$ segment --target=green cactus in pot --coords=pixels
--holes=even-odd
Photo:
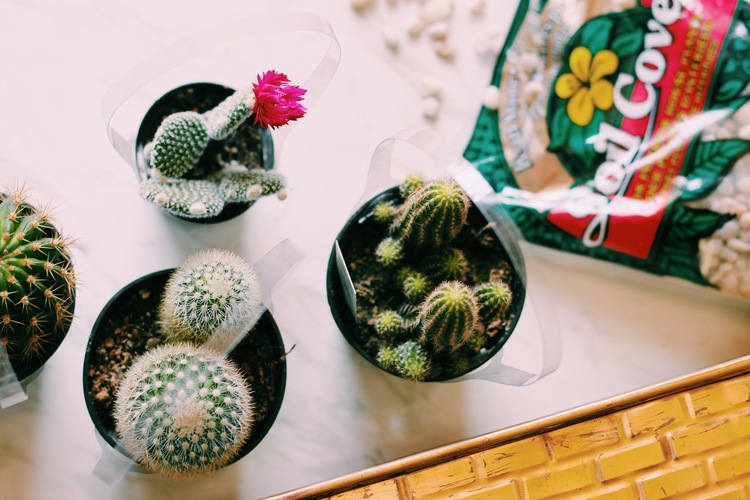
[[[38,210],[28,201],[22,191],[18,190],[9,194],[0,194],[0,340],[6,350],[12,366],[19,379],[23,379],[41,367],[57,348],[66,336],[73,318],[76,282],[68,241],[53,224],[48,210]]]
[[[437,352],[445,351],[453,352],[459,349],[464,342],[468,341],[474,334],[479,314],[479,307],[472,289],[459,281],[441,283],[422,303],[419,314],[421,325],[421,331],[420,342],[429,345]]]

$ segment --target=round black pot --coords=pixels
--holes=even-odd
[[[234,89],[219,84],[209,83],[190,83],[171,90],[155,101],[144,116],[138,131],[135,144],[136,164],[142,178],[147,178],[151,168],[144,155],[144,147],[151,141],[164,118],[176,112],[187,111],[205,112],[213,108],[233,93]],[[198,179],[218,170],[221,163],[228,163],[234,160],[251,168],[273,169],[274,163],[274,147],[271,134],[267,129],[253,125],[249,118],[233,134],[221,141],[210,141],[198,165],[187,174],[186,178]],[[237,217],[251,207],[254,202],[232,202],[226,204],[222,212],[213,217],[203,218],[188,218],[171,215],[182,220],[199,223],[218,223]]]
[[[338,270],[335,245],[330,254],[327,271],[327,294],[329,306],[333,317],[340,331],[351,346],[369,362],[382,370],[376,359],[376,349],[370,340],[374,334],[366,325],[366,317],[355,318],[347,304]],[[397,186],[379,194],[361,206],[347,221],[337,237],[342,254],[349,267],[351,261],[346,257],[354,252],[373,254],[376,245],[387,235],[387,227],[374,221],[373,208],[382,201],[403,202]],[[439,382],[459,377],[478,368],[499,352],[516,327],[525,300],[525,288],[516,270],[511,268],[510,275],[507,279],[513,294],[513,299],[502,331],[495,335],[480,353],[475,354],[468,359],[468,368],[461,373],[433,375],[425,379],[426,382]],[[475,232],[487,227],[488,222],[477,208],[472,205],[469,212],[468,225]],[[491,259],[501,262],[510,262],[507,252],[500,242],[496,241],[497,251]],[[388,370],[383,370],[396,376],[401,374]],[[391,273],[385,269],[382,273]],[[497,240],[493,233],[492,237]]]
[[[142,341],[123,346],[121,352],[127,352],[127,365],[147,349],[146,342],[152,338],[159,338],[156,323],[158,307],[167,281],[173,269],[167,269],[146,275],[128,284],[114,295],[104,307],[95,322],[85,352],[83,372],[83,388],[86,405],[91,419],[99,435],[113,448],[124,449],[116,435],[112,409],[115,394],[111,394],[105,399],[101,399],[101,387],[95,387],[98,372],[105,372],[99,366],[108,359],[106,355],[107,345],[122,343],[136,328]],[[277,416],[283,400],[286,382],[286,365],[284,344],[278,328],[271,314],[267,310],[252,329],[232,351],[228,357],[239,366],[251,386],[256,412],[254,423],[247,441],[232,462],[236,462],[256,447],[269,431]],[[118,365],[116,377],[121,377],[127,367]]]

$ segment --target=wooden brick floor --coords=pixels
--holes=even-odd
[[[285,494],[275,498],[329,498],[339,500],[370,499],[461,499],[466,500],[575,498],[603,500],[681,498],[714,499],[750,499],[750,357],[741,359],[656,386],[509,429],[369,469],[356,474]]]

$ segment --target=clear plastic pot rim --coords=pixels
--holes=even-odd
[[[19,380],[15,371],[12,366],[8,356],[6,346],[0,342],[0,409],[4,409],[16,404],[20,403],[26,400],[28,396]]]
[[[330,23],[324,18],[316,14],[307,12],[269,12],[242,18],[230,19],[218,26],[187,37],[142,61],[113,83],[103,98],[100,109],[109,140],[116,152],[138,173],[135,151],[137,127],[131,127],[126,130],[119,130],[112,124],[138,91],[164,73],[181,65],[202,54],[227,44],[255,36],[296,32],[310,32],[320,34],[330,39],[327,49],[319,58],[319,62],[300,86],[307,90],[302,103],[309,110],[321,95],[337,70],[341,54],[340,46]],[[275,158],[277,165],[283,143],[294,128],[295,121],[274,131]]]
[[[432,158],[439,168],[432,177],[451,177],[459,184],[487,220],[506,251],[526,291],[525,301],[521,318],[532,315],[531,336],[535,333],[541,343],[541,363],[538,368],[529,371],[505,364],[502,360],[507,344],[478,368],[464,375],[441,382],[454,382],[472,379],[480,379],[515,386],[530,385],[559,368],[562,353],[561,338],[553,304],[548,295],[541,272],[535,269],[528,269],[518,242],[522,239],[520,231],[502,206],[493,203],[496,193],[473,165],[462,159],[448,163],[445,160],[451,157],[446,144],[435,135],[423,129],[407,128],[399,131],[381,142],[373,152],[363,192],[356,204],[352,213],[374,196],[400,183],[393,171],[392,162],[395,145],[400,142],[410,145]],[[350,307],[356,311],[356,294],[337,241],[335,245],[337,269]],[[521,335],[518,324],[511,338]]]
[[[299,245],[287,238],[275,246],[252,265],[258,277],[262,292],[261,300],[263,307],[255,321],[267,310],[272,311],[272,294],[274,289],[304,257],[304,253]],[[101,435],[99,429],[96,429],[96,435],[102,452],[92,471],[92,475],[98,478],[105,484],[111,488],[124,478],[127,473],[132,470],[144,472],[144,469],[137,463],[141,455],[135,456],[124,448],[113,435],[114,447]],[[227,339],[221,343],[213,342],[210,338],[202,347],[226,356],[235,348],[252,328],[252,327],[238,334],[234,339]]]

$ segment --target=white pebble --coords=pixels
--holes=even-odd
[[[734,180],[730,177],[725,177],[719,184],[715,190],[715,193],[720,196],[729,197],[734,196],[735,192]]]
[[[494,51],[493,46],[490,40],[485,34],[480,34],[475,37],[474,44],[474,51],[478,56],[483,57],[491,55]]]
[[[430,0],[423,5],[420,12],[420,16],[426,24],[431,24],[450,19],[453,13],[453,4],[452,0]]]
[[[494,110],[498,110],[501,103],[501,94],[499,88],[495,86],[488,86],[485,90],[482,101],[483,105],[489,109]]]
[[[444,39],[435,41],[434,45],[435,53],[443,59],[447,60],[451,60],[455,55],[456,48],[452,41],[448,38]]]
[[[739,281],[738,276],[734,273],[727,273],[721,280],[719,286],[720,289],[731,293],[737,293],[739,285]]]
[[[448,35],[449,31],[449,27],[447,22],[442,21],[429,25],[425,30],[428,35],[434,40],[440,40],[445,39]]]
[[[750,104],[747,103],[742,106],[732,115],[732,119],[738,123],[743,125],[750,124]]]
[[[734,220],[730,220],[723,225],[718,231],[719,236],[725,240],[728,240],[737,236],[739,232],[740,227],[738,222]]]
[[[387,47],[392,51],[395,52],[398,50],[400,43],[400,30],[396,26],[389,24],[383,26],[382,31],[383,37]]]
[[[425,25],[423,21],[418,16],[414,16],[409,18],[406,24],[406,29],[407,33],[410,37],[414,39],[418,38],[425,29]]]
[[[398,0],[387,0],[387,4],[392,7],[396,6],[398,2]]]
[[[351,5],[353,9],[359,13],[363,12],[374,5],[376,3],[375,0],[351,0]]]
[[[727,247],[737,252],[746,253],[750,252],[750,243],[737,238],[733,238],[727,241]]]
[[[419,91],[423,97],[432,96],[438,96],[442,93],[443,87],[443,82],[439,79],[432,77],[425,77],[421,79],[419,86]]]
[[[520,63],[521,67],[525,73],[530,75],[537,72],[541,65],[541,59],[537,56],[531,53],[526,52],[521,55],[520,59]]]
[[[421,106],[422,113],[425,118],[432,120],[438,116],[440,108],[440,103],[439,99],[433,96],[428,96],[422,99]]]
[[[469,8],[469,12],[470,12],[472,16],[479,17],[483,15],[485,11],[486,5],[486,0],[473,0]]]
[[[736,179],[736,187],[739,192],[745,194],[745,195],[750,194],[750,176],[743,176]]]
[[[750,229],[750,211],[746,212],[739,218],[738,223],[740,228],[745,229]]]
[[[741,127],[738,131],[738,135],[741,139],[750,140],[750,124]]]
[[[722,260],[726,262],[733,262],[737,260],[739,256],[738,253],[728,247],[723,247],[719,255]]]

